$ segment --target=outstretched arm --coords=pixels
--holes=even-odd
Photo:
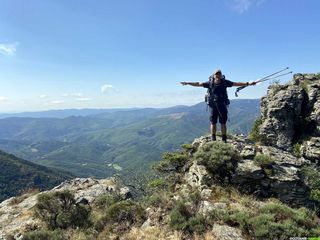
[[[197,82],[179,82],[183,85],[190,85],[196,87],[203,87],[203,83]]]
[[[254,85],[257,83],[254,81],[252,82],[235,82],[234,81],[233,86],[249,86]]]

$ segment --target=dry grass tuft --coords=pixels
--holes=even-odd
[[[122,238],[120,239],[127,240],[181,240],[182,238],[182,233],[177,231],[173,232],[169,232],[169,231],[163,228],[157,227],[153,227],[139,228],[135,228],[131,229],[129,233],[128,233]]]

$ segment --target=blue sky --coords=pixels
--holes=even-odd
[[[183,104],[190,105],[203,101],[205,89],[179,85],[179,81],[206,81],[214,69],[220,68],[228,79],[235,81],[251,81],[288,66],[295,72],[320,72],[320,41],[319,16],[320,1],[314,0],[185,0],[94,0],[0,0],[0,112],[34,111],[52,109],[77,108],[150,107],[163,107]],[[240,98],[259,98],[266,94],[268,82],[241,91]],[[229,98],[234,98],[235,87],[229,90]],[[281,80],[287,82],[290,76]]]

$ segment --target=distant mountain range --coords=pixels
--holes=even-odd
[[[103,113],[110,112],[116,112],[124,110],[134,110],[135,108],[128,109],[124,109],[118,108],[120,109],[70,109],[56,110],[52,110],[36,112],[31,112],[11,113],[0,113],[0,119],[12,117],[37,118],[66,118],[72,116],[85,116]]]
[[[69,171],[78,176],[91,176],[102,178],[110,176],[114,174],[127,175],[140,170],[144,172],[153,163],[159,160],[163,152],[176,150],[182,144],[191,141],[195,138],[209,132],[209,122],[205,102],[192,106],[180,106],[158,109],[153,108],[104,110],[67,110],[55,112],[35,113],[28,113],[30,117],[26,118],[24,113],[15,117],[0,119],[0,149],[36,163],[47,166]],[[230,121],[228,125],[229,132],[248,134],[254,121],[259,113],[259,99],[252,100],[232,100],[229,109]],[[61,117],[77,112],[77,116],[71,116],[64,118],[47,118],[51,114],[57,114]],[[43,118],[33,118],[42,114]]]
[[[24,191],[28,189],[38,188],[39,190],[49,189],[55,186],[64,180],[72,177],[71,174],[52,169],[32,163],[16,157],[16,156],[0,151],[0,167],[1,171],[0,180],[0,202],[12,196],[18,195],[22,193],[21,191]]]

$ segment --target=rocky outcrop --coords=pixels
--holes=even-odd
[[[269,87],[268,93],[261,101],[261,117],[262,123],[260,127],[260,134],[265,144],[279,148],[290,152],[293,148],[294,143],[303,141],[306,136],[320,137],[320,130],[320,74],[295,74],[293,79],[290,83],[283,85],[274,84]]]
[[[232,173],[232,177],[228,183],[236,187],[241,191],[246,193],[253,194],[258,197],[265,198],[275,197],[292,206],[313,206],[314,202],[309,199],[310,189],[301,172],[301,168],[305,165],[311,162],[303,157],[298,157],[289,152],[284,151],[278,148],[269,146],[257,146],[252,142],[242,137],[236,136],[228,142],[238,151],[242,158],[237,164],[235,171]],[[209,187],[203,179],[212,179],[212,177],[205,167],[195,161],[185,174],[185,179],[187,184],[192,187],[200,187],[201,190]],[[258,154],[262,154],[271,158],[272,162],[266,165],[261,164],[253,159]],[[211,141],[206,137],[202,137],[192,142],[195,147],[203,146]]]
[[[90,178],[77,178],[75,179],[67,180],[54,188],[52,190],[39,193],[38,192],[30,193],[17,197],[10,198],[0,203],[0,240],[2,235],[4,239],[11,237],[15,239],[21,239],[22,234],[25,232],[41,228],[41,222],[33,217],[32,209],[36,204],[38,195],[49,192],[68,190],[74,194],[76,202],[84,204],[91,204],[100,196],[104,194],[115,194],[123,198],[126,198],[130,196],[130,192],[128,188],[120,185],[115,178],[111,178],[98,180]]]

